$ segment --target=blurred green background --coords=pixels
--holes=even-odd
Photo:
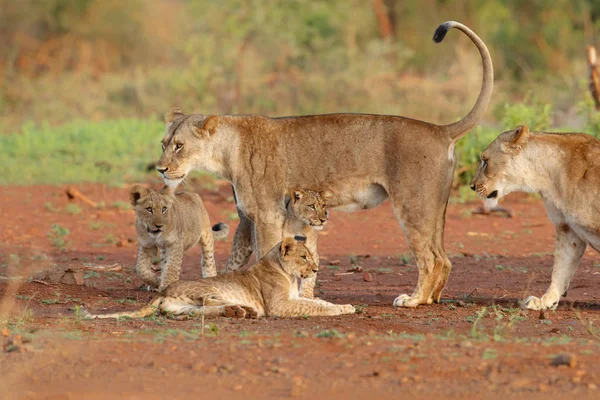
[[[188,113],[258,113],[272,116],[337,112],[388,113],[440,123],[450,123],[464,116],[475,102],[481,83],[481,61],[475,46],[462,34],[454,30],[441,45],[430,40],[436,27],[445,20],[457,20],[471,27],[486,43],[493,57],[496,80],[492,104],[481,125],[459,143],[459,182],[467,180],[480,151],[502,130],[525,122],[535,129],[576,130],[599,135],[600,121],[589,96],[585,47],[596,44],[600,30],[600,1],[586,0],[401,0],[126,0],[0,0],[0,151],[9,158],[9,173],[0,175],[0,183],[20,184],[143,179],[145,165],[159,157],[163,114],[176,105]],[[70,165],[77,170],[67,174],[52,172],[55,165]]]

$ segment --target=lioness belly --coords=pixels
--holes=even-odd
[[[388,198],[388,194],[382,186],[378,184],[371,184],[357,190],[351,191],[351,189],[343,190],[339,199],[340,204],[331,207],[332,210],[350,212],[366,209],[374,208],[380,204]],[[347,196],[343,194],[348,193]]]

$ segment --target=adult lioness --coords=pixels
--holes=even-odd
[[[174,194],[168,189],[163,193],[134,184],[130,192],[130,201],[136,213],[136,230],[139,246],[136,267],[137,274],[145,283],[162,290],[171,283],[179,279],[180,270],[184,251],[198,244],[202,247],[202,257],[201,264],[203,277],[211,277],[217,274],[214,256],[214,239],[221,239],[227,236],[229,229],[226,224],[220,223],[211,228],[208,214],[199,195],[192,192],[181,192]],[[162,270],[160,279],[152,272],[152,260],[159,250],[161,254],[161,264]]]
[[[350,305],[337,305],[321,300],[299,298],[296,282],[296,278],[307,278],[316,271],[317,267],[309,251],[303,243],[305,239],[287,237],[273,248],[254,265],[247,270],[234,272],[196,281],[178,281],[170,285],[146,306],[134,311],[92,315],[84,311],[85,318],[116,318],[123,317],[140,318],[150,315],[159,310],[177,315],[186,314],[213,316],[259,317],[264,316],[294,317],[303,316],[329,316],[354,313],[355,309]]]
[[[551,284],[541,299],[533,296],[528,297],[524,303],[527,308],[537,310],[557,307],[561,295],[565,295],[572,277],[588,245],[600,252],[600,141],[586,134],[573,133],[563,134],[532,132],[525,126],[520,126],[515,130],[504,132],[493,141],[481,155],[481,162],[471,181],[471,187],[483,198],[494,204],[499,198],[515,191],[537,192],[541,194],[548,214],[556,229],[555,253]]]
[[[283,237],[291,237],[301,235],[307,238],[306,246],[310,251],[316,264],[319,265],[319,258],[317,250],[318,235],[314,232],[322,230],[328,220],[328,212],[326,208],[326,200],[330,198],[332,194],[327,190],[319,192],[308,189],[294,188],[289,191],[289,196],[286,201],[286,218],[283,228]],[[234,271],[245,265],[249,260],[253,251],[253,233],[245,224],[249,224],[249,219],[243,219],[238,226],[232,243],[232,252],[227,265],[227,271]],[[302,280],[300,292],[302,297],[312,298],[316,279],[316,273],[309,278]]]
[[[175,186],[192,170],[199,169],[210,171],[230,181],[233,185],[241,217],[253,221],[258,255],[262,255],[282,239],[282,229],[285,219],[285,194],[288,187],[301,187],[330,189],[334,195],[327,204],[333,209],[355,210],[375,207],[389,197],[419,267],[419,277],[416,289],[411,296],[401,295],[393,301],[396,306],[415,307],[420,304],[438,301],[446,284],[451,267],[443,246],[445,215],[455,163],[454,149],[456,142],[478,123],[486,111],[492,92],[493,80],[492,62],[485,44],[466,26],[452,21],[440,25],[434,35],[435,42],[441,42],[450,28],[458,28],[476,44],[483,62],[483,80],[481,92],[473,109],[462,120],[443,126],[396,116],[361,114],[337,114],[274,118],[248,115],[224,116],[185,115],[175,108],[167,117],[167,132],[162,141],[163,153],[156,167],[168,185]]]

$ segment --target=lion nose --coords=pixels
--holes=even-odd
[[[164,174],[167,170],[168,172],[168,167],[161,167],[157,166],[156,169],[160,172],[158,173]]]
[[[320,218],[320,222],[323,223],[324,223],[328,220],[325,218]]]
[[[318,271],[318,269],[312,269],[313,274],[314,273],[317,273]]]
[[[471,184],[470,187],[474,192],[476,189],[476,185],[475,184]]]
[[[160,229],[161,228],[165,225],[161,224],[155,224],[155,227]]]

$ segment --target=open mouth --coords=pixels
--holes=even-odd
[[[496,191],[495,189],[494,191],[490,193],[487,197],[489,199],[493,199],[497,197],[498,193],[497,189]]]
[[[162,229],[158,228],[159,229],[148,229],[148,231],[150,234],[157,235],[162,232]]]
[[[311,227],[315,230],[319,231],[323,229],[323,225],[312,225],[311,223]]]

